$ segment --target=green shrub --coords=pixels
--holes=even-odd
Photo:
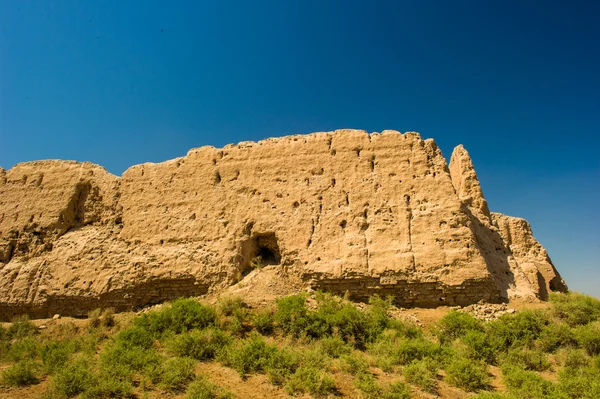
[[[455,341],[458,352],[468,359],[481,360],[491,364],[495,364],[497,359],[495,348],[492,345],[486,334],[480,331],[470,330],[460,337],[459,341]]]
[[[382,394],[382,389],[376,381],[373,375],[369,373],[358,373],[354,380],[354,384],[359,391],[364,399],[377,399],[381,398]]]
[[[102,374],[98,377],[93,377],[92,382],[81,395],[81,399],[93,399],[116,398],[132,397],[133,388],[131,380],[119,378],[113,375]]]
[[[165,345],[168,351],[176,356],[185,357],[190,357],[199,360],[209,360],[214,358],[227,346],[232,342],[232,336],[214,327],[210,327],[203,330],[194,330],[186,334],[176,335],[167,340]]]
[[[559,392],[569,398],[578,398],[593,399],[600,397],[600,369],[596,366],[584,366],[570,367],[568,366],[560,371],[557,387]]]
[[[470,399],[511,399],[513,398],[506,395],[508,394],[496,392],[489,392],[485,391],[487,392],[482,392],[474,396],[470,397]]]
[[[378,384],[372,374],[366,373],[359,373],[354,380],[354,384],[361,393],[362,398],[367,399],[411,399],[411,392],[409,387],[405,384],[401,382],[389,383],[382,386]]]
[[[36,339],[30,336],[25,337],[17,340],[10,345],[7,352],[5,356],[7,360],[16,361],[30,359],[32,360],[38,357],[39,349],[39,345]]]
[[[514,346],[530,346],[534,340],[540,336],[544,328],[549,322],[543,313],[538,311],[525,310],[514,314],[505,314],[498,319],[487,324],[487,334],[493,347],[498,351],[505,351]]]
[[[286,334],[298,337],[305,333],[310,323],[309,312],[305,303],[306,300],[304,295],[295,295],[277,299],[276,302],[277,309],[274,317],[276,326]]]
[[[552,293],[550,296],[550,300],[554,305],[553,310],[555,315],[565,321],[571,326],[584,325],[599,319],[600,317],[600,300],[580,293],[569,293],[565,294],[557,293]]]
[[[340,365],[342,370],[350,374],[355,375],[363,374],[368,372],[369,368],[369,363],[365,356],[360,352],[354,352],[340,357]]]
[[[317,342],[318,349],[328,356],[334,358],[338,358],[343,355],[352,352],[352,347],[345,342],[339,337],[325,337]]]
[[[100,317],[102,312],[102,308],[97,308],[88,312],[88,329],[91,330],[98,328],[101,324]]]
[[[559,352],[559,357],[562,361],[563,366],[567,368],[572,368],[589,367],[591,364],[591,359],[586,355],[584,350],[580,349],[567,349],[567,350]]]
[[[229,316],[233,315],[235,311],[242,309],[247,309],[248,305],[245,303],[241,297],[227,297],[219,300],[216,307],[219,314],[225,316]]]
[[[423,330],[417,325],[413,323],[395,319],[389,319],[387,325],[386,329],[379,334],[380,335],[385,334],[389,331],[393,331],[395,335],[399,337],[410,338],[421,338],[423,335]]]
[[[71,354],[75,352],[75,344],[71,341],[65,341],[51,340],[42,346],[40,350],[40,356],[42,360],[43,369],[46,374],[52,374],[66,364]]]
[[[253,333],[250,337],[235,344],[227,348],[220,356],[221,360],[227,365],[235,369],[243,377],[250,373],[255,372],[264,371],[272,355],[277,351],[276,347],[267,344],[261,336]]]
[[[479,320],[467,313],[454,310],[450,310],[439,322],[435,332],[439,339],[441,344],[448,344],[470,331],[483,331],[483,323]]]
[[[269,334],[273,331],[274,325],[274,313],[270,310],[262,310],[255,312],[252,316],[252,322],[257,331],[263,334]]]
[[[61,368],[55,373],[51,382],[51,391],[57,396],[70,398],[82,393],[91,388],[94,384],[94,378],[89,367],[89,362],[85,359],[77,359],[74,361],[68,363],[65,367]]]
[[[437,379],[438,367],[437,362],[431,359],[422,359],[424,360],[414,361],[403,368],[403,374],[408,382],[418,386],[425,391],[431,393],[436,393],[437,389]]]
[[[380,300],[376,297],[372,299],[370,308],[363,312],[347,301],[329,294],[318,293],[317,298],[317,308],[314,312],[307,309],[305,302],[305,296],[299,295],[281,298],[276,301],[277,307],[274,317],[276,325],[285,333],[297,337],[304,336],[319,338],[337,336],[359,348],[372,341],[384,330],[388,322],[387,309],[387,302]]]
[[[393,365],[404,365],[409,363],[414,360],[419,360],[425,357],[437,358],[440,360],[444,353],[444,348],[439,345],[427,340],[423,338],[408,339],[399,337],[395,331],[391,330],[387,330],[380,335],[376,342],[372,343],[367,346],[367,352],[376,358],[377,365],[385,371],[390,371]]]
[[[506,365],[502,367],[503,380],[510,393],[521,399],[533,399],[552,398],[555,396],[552,396],[555,391],[552,383],[544,379],[536,373],[531,371],[527,371],[517,366]]]
[[[291,394],[300,393],[308,393],[316,397],[323,397],[336,392],[336,387],[335,380],[327,373],[313,366],[301,366],[289,378],[285,386],[287,392]]]
[[[12,323],[9,327],[6,333],[9,339],[18,339],[32,336],[38,331],[37,327],[31,322],[28,316],[24,315],[16,317],[12,321]]]
[[[159,337],[166,332],[170,332],[178,334],[184,332],[195,329],[201,329],[206,327],[215,325],[216,321],[216,312],[213,308],[200,304],[197,300],[181,298],[175,301],[168,307],[160,311],[147,313],[139,317],[134,320],[134,325],[143,329],[149,332],[155,337]]]
[[[573,330],[563,323],[551,323],[544,327],[539,339],[540,347],[543,351],[551,353],[555,352],[558,348],[577,347],[577,342]]]
[[[249,316],[247,309],[243,308],[234,309],[231,317],[224,318],[222,322],[222,327],[230,332],[235,335],[242,335],[248,328],[247,323]]]
[[[194,376],[195,361],[189,358],[171,358],[163,363],[161,372],[159,378],[159,386],[165,390],[177,392],[178,391],[183,391],[188,384],[193,380]]]
[[[450,384],[469,391],[477,391],[486,388],[490,381],[485,363],[471,360],[464,358],[456,358],[446,366],[446,379]]]
[[[234,396],[231,393],[220,389],[207,378],[203,376],[198,376],[189,386],[186,392],[186,399],[230,399]]]
[[[508,351],[504,359],[504,364],[517,366],[525,370],[540,371],[546,370],[551,366],[545,354],[541,351],[524,348],[515,348]]]
[[[417,339],[406,339],[402,340],[392,353],[392,357],[394,360],[395,364],[405,365],[414,360],[419,360],[428,357],[435,357],[439,355],[441,351],[440,347],[436,344],[423,338]]]
[[[100,367],[102,371],[109,375],[114,375],[123,378],[129,378],[133,372],[139,372],[152,378],[160,373],[161,366],[163,359],[153,348],[147,349],[140,346],[133,346],[121,341],[117,341],[107,345],[100,354]]]
[[[137,347],[145,349],[149,349],[153,346],[154,340],[150,332],[140,327],[135,326],[121,331],[115,336],[115,342],[126,347]]]
[[[269,357],[264,367],[269,380],[276,385],[283,385],[297,369],[299,367],[301,360],[300,354],[288,348],[282,348],[284,349],[274,351]]]
[[[383,388],[382,392],[381,399],[411,399],[411,391],[409,387],[405,384],[399,381],[398,382],[386,384]]]
[[[106,328],[111,328],[115,326],[116,324],[116,320],[114,316],[114,309],[112,308],[108,308],[103,311],[101,318],[101,325]]]
[[[600,354],[600,323],[596,322],[598,323],[594,323],[579,327],[575,331],[575,335],[579,343],[587,352],[590,356],[594,356]]]
[[[39,382],[37,375],[39,367],[32,359],[25,359],[17,362],[17,363],[6,369],[2,372],[1,379],[3,384],[11,386],[26,386],[36,384]]]

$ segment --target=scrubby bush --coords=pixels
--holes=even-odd
[[[276,326],[286,334],[292,335],[297,337],[305,334],[310,323],[309,312],[308,308],[306,306],[306,299],[304,295],[295,295],[277,299],[276,302],[277,309],[274,317]]]
[[[116,398],[124,398],[132,396],[133,388],[131,381],[129,380],[119,378],[113,375],[104,374],[100,374],[100,376],[92,378],[92,382],[81,395],[81,399],[93,399]]]
[[[295,373],[301,362],[301,355],[295,351],[284,347],[283,349],[274,351],[269,357],[264,367],[268,378],[274,385],[282,385]]]
[[[216,307],[219,314],[223,316],[229,316],[233,315],[236,310],[243,309],[247,309],[248,306],[241,297],[226,297],[219,300]]]
[[[320,338],[336,336],[358,348],[362,348],[366,343],[374,341],[388,325],[389,319],[387,315],[388,302],[373,296],[369,310],[361,311],[348,301],[330,294],[318,293],[317,298],[317,309],[314,311],[307,309],[304,295],[298,295],[277,299],[277,310],[274,316],[276,324],[284,333],[297,337],[304,336],[315,338]]]
[[[457,357],[446,366],[446,379],[450,384],[469,391],[476,391],[484,389],[488,386],[490,380],[485,363]]]
[[[124,337],[128,337],[143,338],[143,336],[130,335],[126,334],[118,337],[115,341],[107,345],[100,354],[100,367],[103,372],[110,375],[115,375],[124,378],[129,378],[133,372],[138,372],[153,377],[160,373],[160,369],[163,359],[155,349],[151,347],[147,347],[147,342],[143,339],[131,342],[126,341]],[[138,342],[139,346],[133,343]]]
[[[586,398],[584,399],[600,398],[600,369],[595,365],[593,366],[579,366],[575,367],[567,366],[562,370],[560,372],[557,386],[559,392],[569,398]]]
[[[392,357],[396,364],[404,365],[409,363],[414,360],[419,360],[428,357],[437,357],[441,352],[441,348],[437,344],[422,338],[417,339],[406,339],[402,340],[392,353]]]
[[[504,359],[504,364],[509,365],[517,366],[525,370],[539,371],[547,370],[551,365],[542,351],[525,348],[515,348],[508,351]]]
[[[11,386],[26,386],[36,384],[39,382],[37,375],[39,367],[32,359],[25,359],[19,361],[10,367],[2,371],[1,380],[3,384]]]
[[[14,361],[24,360],[29,359],[33,359],[37,358],[39,351],[39,343],[35,338],[30,336],[26,336],[13,342],[9,347],[5,357],[7,360]]]
[[[360,391],[361,395],[364,399],[379,399],[382,395],[382,389],[377,382],[372,374],[368,373],[358,373],[354,380],[354,384],[356,388]]]
[[[591,365],[591,360],[585,353],[584,349],[567,349],[557,353],[557,357],[564,367],[569,368],[574,368],[587,367]]]
[[[481,360],[491,364],[495,364],[497,359],[496,351],[486,334],[480,331],[474,330],[469,330],[456,341],[454,346],[458,353],[465,357],[475,360]]]
[[[257,334],[253,334],[248,338],[237,343],[229,347],[220,355],[220,359],[227,365],[235,369],[244,378],[248,373],[264,371],[272,355],[277,351],[276,347],[267,344],[261,336]]]
[[[431,393],[435,393],[437,389],[437,383],[438,363],[431,359],[424,359],[422,360],[414,361],[403,368],[402,372],[408,382],[418,386],[425,391]]]
[[[394,383],[390,383],[383,386],[382,394],[380,399],[411,399],[411,391],[409,387],[405,384],[399,381]]]
[[[423,335],[423,330],[417,325],[411,322],[404,321],[396,319],[389,319],[387,325],[386,329],[382,331],[379,335],[385,334],[390,331],[393,331],[393,334],[399,337],[410,338],[421,338]]]
[[[175,301],[168,307],[160,311],[147,313],[139,317],[134,320],[134,325],[147,331],[155,337],[160,337],[166,332],[176,333],[177,334],[196,329],[201,329],[206,327],[215,325],[216,321],[216,312],[213,308],[203,305],[196,300],[183,298]]]
[[[186,394],[186,399],[230,399],[234,396],[231,393],[220,389],[207,378],[203,376],[198,376],[188,387]]]
[[[345,342],[339,337],[325,337],[317,342],[318,349],[328,356],[334,358],[338,358],[343,355],[352,352],[352,347]]]
[[[290,377],[285,385],[286,391],[291,394],[300,393],[308,393],[316,397],[323,397],[335,392],[337,388],[336,387],[335,380],[327,373],[314,366],[302,366],[297,369]]]
[[[537,311],[525,310],[514,314],[506,314],[494,321],[488,323],[486,330],[491,343],[497,351],[505,351],[514,346],[530,346],[534,340],[540,336],[544,328],[549,323],[543,312]]]
[[[199,360],[207,360],[215,358],[222,350],[232,342],[232,337],[227,333],[213,327],[210,327],[203,330],[194,330],[189,333],[185,334],[176,335],[168,339],[165,344],[168,351],[176,356],[185,357],[190,357]]]
[[[369,366],[369,362],[363,354],[359,352],[353,352],[349,354],[340,357],[340,366],[342,370],[352,375],[356,375],[368,372]]]
[[[596,322],[584,326],[578,327],[575,331],[575,335],[577,340],[581,347],[585,349],[590,356],[594,356],[600,354],[600,322]]]
[[[555,352],[558,348],[576,347],[578,344],[573,331],[570,327],[562,323],[550,323],[543,329],[539,339],[539,342],[541,350],[551,353]]]
[[[189,358],[181,358],[172,358],[165,361],[162,365],[160,374],[157,379],[160,387],[169,391],[183,391],[188,384],[188,383],[192,381],[194,377],[194,373],[195,361]]]
[[[571,326],[584,325],[599,319],[600,317],[600,300],[583,294],[571,292],[573,293],[552,293],[550,296],[550,301],[554,304],[553,313],[558,317],[566,322]]]
[[[8,329],[6,334],[9,339],[18,339],[28,337],[34,335],[38,330],[36,326],[30,321],[28,316],[23,315],[17,317],[13,319],[11,324]]]
[[[551,382],[544,379],[536,373],[531,371],[527,371],[517,366],[506,365],[502,367],[503,380],[510,393],[514,395],[518,398],[530,399],[554,398],[555,390]]]
[[[482,392],[474,396],[470,397],[470,399],[513,399],[513,397],[506,396],[508,395],[504,393],[494,392],[489,392],[485,391],[487,392]]]
[[[359,373],[354,380],[354,384],[361,393],[362,398],[367,399],[410,399],[411,395],[410,388],[405,384],[401,382],[390,383],[383,385],[378,384],[372,374],[366,373]]]
[[[88,329],[90,330],[98,328],[101,324],[100,317],[102,313],[102,309],[98,308],[95,309],[88,312]]]
[[[470,331],[483,331],[483,323],[479,320],[467,313],[454,310],[450,310],[439,322],[435,332],[442,344],[448,344]]]
[[[252,313],[252,323],[258,332],[262,334],[269,334],[273,331],[274,325],[274,312],[270,310],[260,310]]]
[[[88,359],[77,359],[74,361],[69,363],[64,367],[58,370],[53,377],[51,384],[51,392],[56,396],[70,398],[84,392],[94,386],[94,378],[90,369],[90,365]]]
[[[71,341],[65,341],[51,340],[43,345],[40,350],[40,355],[43,365],[43,369],[46,374],[52,374],[66,364],[71,354],[76,351],[75,343]]]

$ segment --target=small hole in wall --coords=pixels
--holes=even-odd
[[[334,156],[336,156],[337,152],[335,149],[332,149],[331,151],[331,155]]]
[[[292,206],[294,209],[299,207],[299,205],[300,205],[298,201],[294,201],[292,205]]]
[[[357,149],[355,150],[358,157],[360,157],[361,149]]]
[[[221,183],[222,179],[220,173],[217,171],[215,171],[214,178],[214,184],[216,185]]]
[[[342,229],[345,229],[347,225],[347,221],[346,220],[342,220],[339,225]]]
[[[246,275],[254,269],[270,265],[277,265],[281,263],[281,258],[280,251],[277,239],[274,233],[259,233],[243,241],[239,250],[239,265],[240,277]]]

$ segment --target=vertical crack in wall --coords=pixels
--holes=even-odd
[[[319,196],[318,200],[319,200],[318,206],[318,210],[316,214],[312,219],[312,224],[310,238],[309,238],[307,247],[311,246],[313,241],[313,237],[316,229],[320,224],[323,205],[322,200],[322,196]]]
[[[411,266],[414,271],[416,265],[413,248],[412,241],[412,222],[413,216],[412,212],[411,203],[410,204],[411,198],[409,194],[404,196],[407,215],[408,238],[409,250],[411,254]]]

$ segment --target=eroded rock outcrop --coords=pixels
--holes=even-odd
[[[383,132],[370,134],[355,129],[232,144],[220,149],[205,147],[192,150],[184,157],[158,164],[144,164],[131,167],[119,178],[98,166],[67,161],[41,161],[20,164],[0,174],[0,314],[4,319],[25,311],[40,317],[56,313],[79,315],[97,307],[114,307],[120,310],[186,295],[197,295],[238,282],[257,262],[278,266],[285,273],[314,288],[350,294],[359,300],[375,293],[394,296],[404,306],[466,305],[480,301],[501,302],[511,298],[546,298],[548,291],[567,289],[543,249],[533,237],[526,221],[490,213],[468,153],[460,146],[454,152],[449,167],[435,143],[414,133]]]

